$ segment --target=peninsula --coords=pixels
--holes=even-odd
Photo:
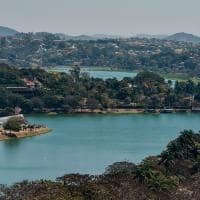
[[[12,116],[4,117],[0,118],[0,141],[6,140],[14,138],[22,138],[36,136],[38,135],[47,133],[51,131],[50,129],[44,126],[40,125],[33,125],[27,122],[23,115],[14,115],[16,116]]]
[[[79,66],[72,67],[69,73],[51,73],[39,68],[34,69],[26,68],[22,68],[10,67],[5,65],[0,67],[0,116],[4,116],[13,115],[16,108],[22,109],[22,113],[28,114],[31,113],[110,113],[162,113],[185,112],[200,112],[200,83],[189,80],[180,82],[179,80],[173,85],[171,81],[167,81],[160,75],[150,71],[142,71],[138,73],[136,77],[126,77],[121,80],[117,80],[116,78],[103,79],[90,77],[87,73],[82,73]]]

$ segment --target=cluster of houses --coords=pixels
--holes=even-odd
[[[26,84],[27,87],[33,89],[37,89],[42,87],[42,83],[36,79],[32,80],[24,79],[23,80]]]
[[[25,86],[7,86],[6,89],[11,90],[13,92],[20,92],[18,93],[23,92],[21,93],[26,92],[30,92],[34,90],[39,89],[42,87],[42,83],[39,81],[35,79],[33,80],[23,79],[24,83],[25,81]]]
[[[0,63],[2,62],[11,65],[23,67],[27,66],[31,67],[46,66],[68,65],[71,66],[74,62],[78,62],[83,66],[115,66],[116,62],[115,61],[123,58],[125,59],[124,63],[120,63],[122,66],[126,64],[127,57],[131,60],[129,66],[131,69],[132,65],[139,67],[147,65],[146,61],[150,56],[154,57],[163,53],[169,52],[173,54],[174,58],[178,55],[186,56],[194,63],[199,63],[199,58],[200,52],[198,46],[193,46],[192,44],[167,40],[140,38],[128,38],[96,40],[77,40],[62,38],[52,34],[46,33],[38,34],[32,34],[19,34],[16,36],[4,38],[5,42],[0,42],[4,44],[0,46],[6,52],[4,57],[0,58]],[[187,62],[178,59],[175,63],[175,68],[183,68]],[[15,52],[16,58],[11,60],[10,59],[10,52]],[[159,55],[155,60],[159,65]],[[34,49],[34,51],[29,51],[30,47]],[[24,59],[24,55],[26,55],[26,59]]]

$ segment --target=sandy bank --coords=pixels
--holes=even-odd
[[[72,113],[100,113],[104,114],[109,113],[117,113],[121,114],[132,113],[138,114],[139,113],[144,113],[144,110],[142,109],[76,109],[72,110]]]
[[[16,138],[23,138],[36,136],[39,135],[47,133],[51,131],[52,130],[46,127],[41,127],[43,128],[28,129],[17,132],[14,132],[15,136],[16,134]],[[4,135],[0,135],[0,141],[7,140],[13,138],[15,138],[15,137],[11,137]]]
[[[199,110],[187,109],[122,109],[118,108],[114,109],[108,108],[110,109],[75,109],[70,112],[73,113],[96,113],[105,114],[109,113],[118,114],[132,114],[149,113],[183,113],[196,112],[200,112],[200,108]]]

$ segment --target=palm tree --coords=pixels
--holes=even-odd
[[[137,179],[140,184],[144,184],[148,183],[149,179],[151,178],[153,173],[152,166],[151,166],[148,164],[145,163],[137,167],[134,173],[135,173],[135,179]]]
[[[149,184],[148,184],[150,189],[156,192],[167,192],[174,188],[177,184],[176,181],[170,177],[167,177],[162,174],[163,173],[158,172],[154,172],[150,180],[149,179]]]

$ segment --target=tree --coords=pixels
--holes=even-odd
[[[145,163],[137,167],[135,171],[134,170],[135,175],[135,179],[137,179],[140,184],[147,184],[151,178],[153,174],[152,166],[148,165],[150,164]]]
[[[79,66],[74,66],[70,71],[70,73],[75,83],[76,82],[79,80],[80,76],[81,70]]]
[[[177,159],[182,160],[189,160],[193,161],[196,160],[199,155],[200,155],[199,150],[200,139],[200,135],[195,133],[191,130],[184,130],[178,138],[172,141],[167,145],[167,149],[160,154],[162,162],[164,162],[167,160],[173,160]]]
[[[160,172],[155,171],[152,176],[150,180],[149,179],[149,183],[148,185],[150,189],[156,192],[165,192],[165,191],[167,192],[173,189],[178,183],[178,179],[175,177],[167,177],[165,176]]]
[[[22,117],[13,117],[9,119],[8,120],[8,121],[3,124],[3,128],[6,130],[15,131],[17,132],[21,130],[21,125],[23,124],[24,120]]]
[[[194,161],[193,168],[194,172],[199,173],[200,171],[200,155],[195,162]]]
[[[114,175],[121,174],[129,174],[129,175],[134,173],[137,168],[137,166],[133,163],[125,161],[121,162],[118,162],[114,163],[111,165],[109,165],[106,169],[105,174],[110,174]]]

